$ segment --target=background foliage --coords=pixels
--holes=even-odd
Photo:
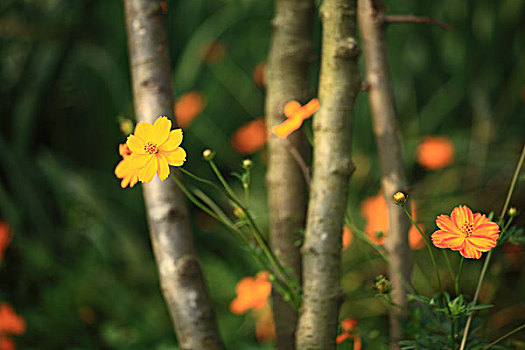
[[[0,301],[8,301],[28,321],[27,333],[16,341],[22,349],[177,349],[176,340],[160,292],[147,231],[140,186],[122,191],[112,171],[119,160],[118,145],[126,139],[118,127],[121,118],[134,119],[122,0],[3,0],[0,7],[0,218],[10,223],[14,236],[0,267]],[[447,213],[457,204],[467,204],[475,211],[499,213],[525,133],[525,40],[524,2],[512,0],[438,1],[386,1],[388,13],[430,16],[454,27],[452,32],[422,24],[395,24],[388,27],[387,37],[412,198],[418,205],[418,220],[432,233],[436,214]],[[216,161],[226,174],[240,170],[241,155],[233,149],[230,138],[238,127],[263,115],[264,90],[253,81],[254,66],[266,60],[271,32],[272,2],[268,0],[168,0],[167,19],[173,68],[174,101],[183,93],[196,90],[205,95],[206,107],[185,130],[184,148],[189,152],[185,167],[204,176],[212,175],[200,155],[207,146],[217,152]],[[195,238],[222,333],[229,349],[269,348],[256,342],[251,315],[232,315],[228,309],[237,281],[258,271],[253,261],[222,228],[195,208],[191,209]],[[387,269],[368,244],[356,238],[343,255],[343,288],[348,295],[340,316],[358,318],[365,348],[377,349],[387,339],[386,305],[375,297],[371,287],[374,277]],[[481,302],[496,304],[481,327],[489,340],[524,322],[523,292],[525,285],[524,257],[520,249],[499,248],[481,296]],[[360,202],[379,191],[378,163],[365,92],[358,97],[352,147],[357,170],[351,179],[350,208],[352,223],[363,229],[366,220],[359,213]],[[416,163],[414,155],[418,142],[426,135],[446,135],[454,142],[455,163],[440,171],[427,171]],[[254,154],[252,205],[263,228],[267,226],[264,179],[265,150]],[[429,296],[433,287],[423,271],[431,270],[425,251],[416,251],[415,284]],[[466,261],[463,283],[465,292],[473,294],[481,265],[480,261]],[[214,61],[204,54],[210,43],[219,43],[225,51]],[[523,181],[519,186],[512,205],[525,208]],[[311,97],[315,97],[319,59],[315,60],[311,78]],[[314,38],[319,48],[320,24],[316,18]]]

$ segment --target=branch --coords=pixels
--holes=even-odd
[[[159,272],[159,276],[163,294],[170,312],[181,349],[223,349],[224,347],[218,331],[213,310],[208,297],[200,265],[198,261],[192,238],[187,211],[183,195],[175,186],[172,181],[160,181],[156,179],[150,183],[143,185],[146,208],[152,244]],[[159,2],[154,0],[126,0],[125,11],[135,110],[137,121],[153,122],[159,115],[170,115],[172,111],[172,102],[171,75],[168,55],[167,36]]]
[[[368,94],[374,132],[380,160],[382,190],[387,204],[389,219],[389,232],[385,246],[391,261],[389,275],[393,285],[392,300],[395,304],[401,305],[402,309],[392,308],[390,316],[391,349],[399,349],[397,344],[402,335],[402,326],[399,318],[404,315],[408,305],[406,297],[407,292],[403,280],[410,280],[411,261],[407,235],[410,224],[407,218],[393,200],[393,193],[407,188],[407,183],[399,136],[398,123],[389,67],[387,48],[381,19],[382,9],[375,9],[371,0],[358,0],[358,17],[364,53],[364,59],[366,70],[366,79],[369,85]],[[401,276],[395,272],[400,271]]]
[[[358,66],[358,50],[356,38],[356,0],[324,0],[321,9],[321,17],[323,25],[321,68],[319,90],[320,108],[314,119],[314,139],[313,172],[304,245],[302,249],[303,259],[303,300],[296,340],[298,349],[336,349],[335,339],[337,335],[339,310],[343,297],[340,281],[341,236],[344,216],[346,210],[349,178],[355,168],[350,157],[352,115],[356,96],[360,90],[360,82]]]
[[[299,279],[301,262],[299,249],[295,243],[301,239],[301,232],[305,224],[307,197],[307,185],[304,179],[303,170],[308,177],[307,165],[299,162],[308,157],[308,143],[303,133],[299,130],[289,135],[287,139],[280,139],[271,133],[271,127],[282,122],[284,118],[283,112],[285,103],[291,100],[305,102],[308,98],[308,70],[313,57],[312,33],[314,5],[312,0],[275,0],[275,16],[272,23],[274,28],[268,61],[266,109],[266,118],[269,136],[267,182],[270,219],[270,239],[272,247],[281,263],[295,272],[295,277]],[[276,326],[276,349],[286,350],[295,348],[295,336],[298,314],[279,294],[273,292],[273,308]]]
[[[444,23],[435,20],[429,17],[420,17],[412,15],[388,15],[384,17],[384,22],[387,23],[423,23],[435,25],[445,30],[453,32],[454,28]]]

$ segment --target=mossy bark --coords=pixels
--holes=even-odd
[[[213,309],[209,300],[200,265],[196,255],[183,194],[178,189],[171,180],[161,181],[156,177],[152,182],[143,185],[143,189],[152,244],[158,268],[161,287],[172,319],[181,349],[201,350],[206,349],[223,349],[224,346],[219,334]],[[137,121],[153,123],[160,115],[171,115],[173,108],[173,100],[171,84],[171,71],[169,62],[166,30],[159,1],[153,0],[125,0],[125,11],[135,110]]]
[[[336,349],[335,341],[337,335],[339,310],[343,297],[340,281],[341,236],[348,195],[348,182],[354,168],[351,158],[351,124],[355,97],[361,87],[357,62],[358,58],[358,50],[356,38],[356,0],[324,0],[321,9],[321,17],[323,26],[321,67],[319,91],[320,108],[314,119],[313,175],[310,191],[305,240],[302,250],[303,262],[303,300],[296,340],[296,348],[301,350],[316,349]]]
[[[266,179],[267,184],[270,216],[270,239],[272,248],[283,265],[294,272],[296,278],[300,279],[300,254],[297,242],[301,240],[305,224],[307,197],[307,185],[300,167],[291,152],[295,151],[305,160],[308,155],[308,143],[302,131],[295,131],[284,141],[271,133],[271,128],[286,119],[283,113],[284,105],[293,99],[305,104],[308,98],[308,73],[310,64],[313,59],[312,29],[314,6],[312,0],[275,0],[272,41],[268,60],[266,86],[267,90],[266,103],[266,120],[269,134],[268,151],[268,169]],[[286,302],[275,290],[272,294],[273,300],[273,309],[276,327],[276,348],[284,350],[293,349],[295,345],[295,334],[298,316],[297,311]]]
[[[358,14],[366,71],[366,82],[373,126],[380,162],[382,191],[387,204],[389,220],[389,231],[385,245],[391,262],[389,275],[392,282],[392,300],[402,308],[392,308],[390,314],[390,326],[391,348],[395,349],[400,348],[397,344],[402,335],[401,319],[405,313],[407,305],[406,292],[406,281],[410,281],[411,261],[407,235],[410,224],[408,219],[401,208],[394,203],[393,196],[397,191],[406,191],[408,187],[405,172],[398,127],[398,122],[390,74],[387,48],[384,33],[383,8],[379,2],[371,0],[358,0]]]

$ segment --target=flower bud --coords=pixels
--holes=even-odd
[[[380,275],[376,277],[374,284],[374,288],[378,293],[385,294],[389,294],[391,290],[391,284],[390,280],[383,275]]]
[[[241,219],[245,217],[245,214],[243,210],[239,207],[235,207],[233,211],[234,216],[240,219]]]
[[[393,197],[395,202],[400,205],[404,205],[407,199],[407,196],[402,192],[396,192]]]
[[[214,155],[214,153],[209,149],[207,149],[203,151],[203,156],[205,160],[212,160]]]
[[[243,168],[248,169],[252,167],[252,161],[249,159],[244,159],[242,164],[243,166]]]
[[[511,207],[508,211],[508,215],[512,217],[515,217],[513,216],[517,215],[517,209],[515,207]]]
[[[133,129],[134,127],[133,122],[129,119],[122,119],[119,124],[119,125],[121,132],[125,135],[129,135],[133,133]]]

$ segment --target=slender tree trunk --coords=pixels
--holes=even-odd
[[[358,49],[355,37],[356,29],[356,0],[323,0],[321,14],[323,26],[323,36],[319,93],[320,109],[314,118],[314,132],[313,175],[310,192],[305,241],[302,249],[303,259],[303,302],[299,322],[296,348],[301,350],[318,349],[335,349],[337,332],[339,309],[343,295],[340,285],[340,266],[341,236],[347,201],[349,178],[354,169],[350,153],[351,140],[350,133],[354,101],[360,86],[358,66]]]
[[[216,324],[214,313],[208,297],[200,265],[195,251],[189,224],[188,215],[183,195],[169,179],[162,182],[156,178],[152,183],[143,184],[143,188],[152,243],[157,263],[162,291],[174,323],[176,332],[181,349],[224,349]],[[153,122],[158,116],[171,114],[173,101],[171,83],[166,31],[159,1],[155,0],[125,0],[126,21],[135,110],[138,121]]]
[[[388,54],[384,34],[382,6],[381,1],[369,0],[358,0],[358,13],[366,70],[366,79],[374,131],[380,160],[382,189],[386,200],[389,218],[389,232],[385,246],[391,260],[390,273],[390,278],[392,282],[392,300],[403,308],[392,308],[390,316],[391,349],[399,348],[397,343],[402,335],[400,319],[407,306],[406,289],[402,279],[410,280],[411,262],[407,234],[410,225],[408,219],[403,212],[395,203],[393,199],[393,194],[398,191],[407,189],[407,183],[401,149],[395,105],[389,69]]]
[[[293,133],[284,141],[271,134],[271,128],[285,120],[283,112],[285,103],[291,100],[306,102],[308,95],[308,69],[313,57],[312,34],[313,12],[313,0],[275,0],[275,16],[273,22],[273,33],[268,62],[267,75],[266,117],[269,135],[267,181],[270,216],[270,238],[272,247],[281,263],[295,272],[296,277],[300,279],[300,253],[297,243],[301,238],[301,231],[305,225],[307,197],[307,186],[302,171],[290,152],[292,146],[305,160],[308,153],[308,145],[304,134],[299,130]],[[283,350],[293,349],[295,345],[295,336],[298,314],[278,293],[273,291],[273,309],[276,327],[276,348]]]

